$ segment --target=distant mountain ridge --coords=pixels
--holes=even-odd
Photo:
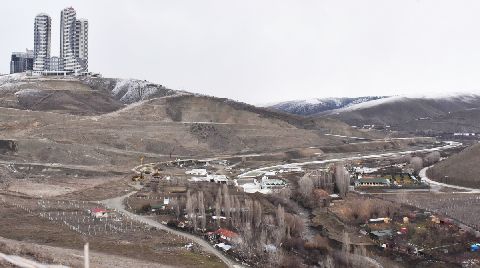
[[[379,99],[386,98],[386,96],[365,96],[361,97],[354,97],[350,98],[346,97],[334,98],[318,98],[302,100],[287,101],[274,104],[267,105],[266,107],[277,110],[293,114],[308,116],[325,112],[327,111],[339,109],[362,103],[370,101]]]
[[[453,133],[458,132],[480,132],[480,92],[476,91],[467,92],[424,94],[406,95],[396,96],[374,100],[338,109],[322,112],[319,116],[336,119],[353,126],[375,125],[376,127],[389,126],[394,130],[401,130],[413,132],[424,135],[429,134]]]

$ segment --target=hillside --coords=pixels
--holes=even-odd
[[[476,144],[467,148],[458,154],[452,156],[445,160],[438,163],[427,171],[428,176],[432,179],[443,182],[445,182],[445,176],[448,176],[447,183],[462,186],[480,188],[480,182],[480,144]]]
[[[306,116],[328,111],[342,108],[369,101],[379,99],[386,98],[382,96],[365,96],[367,97],[343,98],[318,98],[314,99],[302,100],[289,101],[273,104],[267,105],[266,107],[277,110],[293,114],[302,115]]]
[[[163,160],[173,157],[185,157],[227,155],[242,153],[265,153],[291,150],[292,148],[329,147],[344,144],[345,138],[324,134],[334,134],[361,137],[374,137],[370,133],[358,131],[339,121],[326,118],[308,118],[257,107],[227,99],[211,97],[173,90],[146,81],[103,78],[49,78],[14,75],[0,78],[0,140],[13,140],[17,151],[0,154],[0,160],[10,161],[41,162],[91,166],[116,167],[138,162],[139,156],[144,155],[149,159]]]
[[[140,80],[130,79],[90,78],[85,77],[79,78],[65,77],[55,78],[27,76],[23,74],[0,76],[0,107],[39,111],[54,111],[59,113],[63,113],[83,115],[97,115],[114,111],[122,108],[129,104],[150,98],[166,96],[176,94],[176,92],[159,85]]]
[[[455,132],[480,132],[479,116],[480,102],[480,94],[464,94],[460,93],[458,94],[431,96],[400,96],[370,101],[344,108],[330,111],[320,114],[319,116],[337,119],[355,126],[371,125],[384,126],[390,126],[395,130],[404,130],[414,132],[430,133]]]

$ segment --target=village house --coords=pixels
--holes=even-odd
[[[227,184],[228,180],[227,176],[225,175],[217,175],[213,174],[211,175],[207,175],[207,181],[218,183],[220,183]]]
[[[106,209],[100,208],[93,208],[90,212],[91,216],[95,217],[96,218],[104,218],[108,217],[108,211]]]
[[[191,169],[193,170],[189,170],[185,172],[185,174],[190,175],[203,176],[207,176],[208,173],[206,169]]]
[[[240,238],[240,236],[236,233],[230,230],[223,228],[219,228],[219,229],[212,233],[219,241],[233,243],[237,243]]]
[[[360,178],[355,181],[355,186],[358,187],[390,187],[391,185],[390,181],[388,179],[382,178]]]
[[[269,178],[265,176],[263,176],[261,182],[261,189],[280,189],[285,187],[286,186],[286,182],[284,180],[280,179]]]
[[[385,229],[387,230],[382,230],[374,231],[370,232],[370,235],[372,239],[380,241],[383,241],[393,236],[393,231],[390,229]]]

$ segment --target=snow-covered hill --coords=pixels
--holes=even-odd
[[[343,108],[362,103],[366,102],[386,98],[383,96],[367,96],[365,97],[343,98],[318,98],[305,100],[301,100],[289,101],[273,104],[267,105],[267,107],[282,111],[293,114],[304,115],[312,115],[332,110]]]
[[[396,96],[373,100],[324,112],[321,116],[337,119],[355,126],[375,125],[376,127],[389,126],[393,129],[398,130],[406,130],[416,132],[431,134],[435,134],[459,132],[480,132],[480,92],[476,91],[474,92],[442,93],[407,95]]]

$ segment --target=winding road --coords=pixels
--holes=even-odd
[[[243,266],[235,262],[223,254],[206,241],[196,236],[170,228],[156,221],[146,217],[132,213],[126,210],[123,201],[130,196],[136,193],[136,190],[123,196],[105,200],[101,202],[107,207],[111,209],[113,208],[132,219],[142,222],[148,225],[170,233],[176,235],[183,237],[192,241],[198,244],[204,251],[212,254],[216,256],[221,260],[229,267],[243,267]]]
[[[151,226],[188,239],[195,242],[207,252],[215,255],[230,267],[242,267],[242,266],[229,258],[216,249],[210,244],[204,240],[196,236],[170,228],[156,221],[146,217],[132,213],[126,210],[123,201],[128,197],[136,193],[136,190],[126,195],[102,201],[103,204],[107,207],[112,208],[135,220],[142,222]],[[432,148],[377,154],[339,158],[323,160],[309,161],[305,162],[275,165],[260,168],[243,173],[239,177],[246,175],[251,172],[262,172],[274,169],[289,168],[299,167],[312,164],[321,164],[355,160],[379,158],[423,152],[428,152],[439,151],[458,147],[462,145],[461,143],[450,141],[448,141],[443,143],[445,145]],[[429,180],[425,175],[421,178],[432,185],[440,185],[447,187],[480,192],[480,190],[457,186],[453,186],[439,183]],[[143,166],[139,166],[133,169],[136,171]],[[422,174],[425,174],[426,169],[424,169]]]
[[[260,168],[248,171],[244,173],[239,175],[238,177],[244,176],[251,172],[263,172],[268,171],[274,169],[288,168],[292,168],[299,167],[312,164],[320,164],[333,163],[345,161],[357,160],[378,158],[389,157],[409,154],[423,152],[429,152],[440,151],[454,148],[458,147],[462,145],[462,143],[451,141],[445,141],[443,146],[434,147],[434,148],[423,149],[413,150],[394,152],[379,154],[375,154],[359,156],[355,156],[340,158],[321,160],[310,161],[298,163],[294,163],[275,165]]]
[[[452,188],[458,190],[462,193],[475,194],[480,194],[480,189],[459,186],[443,183],[442,183],[429,179],[426,174],[427,170],[433,166],[429,166],[431,167],[426,167],[422,169],[419,173],[419,175],[423,181],[427,182],[430,186],[432,191],[439,192],[440,192],[441,188],[445,187]]]

